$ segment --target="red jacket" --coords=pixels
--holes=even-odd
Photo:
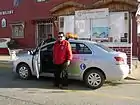
[[[60,42],[56,41],[53,48],[53,58],[54,64],[62,64],[68,60],[72,60],[72,52],[70,43],[66,40],[64,40]]]

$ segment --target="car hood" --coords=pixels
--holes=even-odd
[[[19,53],[15,55],[20,57],[22,56],[26,57],[24,56],[30,56],[32,55],[28,54],[28,52],[23,52],[25,53]]]
[[[33,56],[29,54],[28,55],[28,51],[24,52],[16,53],[12,53],[11,56],[12,60],[22,59],[23,57],[23,59],[27,58],[31,58]]]

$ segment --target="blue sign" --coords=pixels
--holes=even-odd
[[[13,3],[14,7],[18,7],[21,1],[22,0],[14,0]]]
[[[83,70],[87,67],[86,66],[83,62],[80,66],[80,69]]]

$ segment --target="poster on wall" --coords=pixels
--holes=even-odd
[[[75,23],[75,28],[76,28],[75,32],[78,36],[80,38],[85,39],[89,39],[90,37],[90,21],[88,20],[76,20]]]
[[[85,21],[83,20],[78,20],[80,21],[76,21],[77,30],[80,34],[81,33],[85,31]]]
[[[109,28],[107,27],[92,27],[92,38],[108,38],[109,30]]]

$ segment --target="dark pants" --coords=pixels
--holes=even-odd
[[[64,62],[64,64],[56,65],[56,69],[54,73],[55,78],[54,79],[54,85],[56,86],[60,85],[60,84],[64,86],[68,86],[68,70],[67,72],[68,64],[67,66]]]

